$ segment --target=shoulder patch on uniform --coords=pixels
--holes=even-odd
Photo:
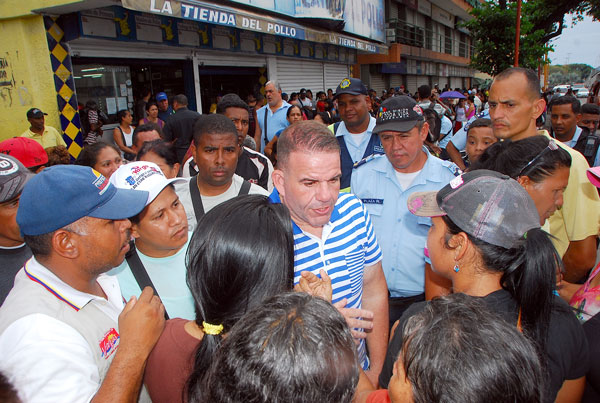
[[[353,169],[355,169],[365,164],[378,158],[385,154],[372,154],[370,155],[355,163],[354,162]]]

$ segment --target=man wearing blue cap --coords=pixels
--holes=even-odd
[[[424,252],[428,231],[432,221],[428,218],[417,218],[409,212],[406,201],[411,194],[417,191],[439,190],[461,172],[452,162],[443,161],[429,153],[424,145],[429,129],[422,108],[411,97],[400,95],[383,101],[377,114],[377,122],[373,132],[379,135],[386,154],[376,156],[354,170],[351,183],[351,192],[361,199],[368,211],[372,221],[374,230],[383,253],[382,264],[389,292],[389,316],[390,326],[400,318],[405,309],[413,303],[425,299],[425,281],[431,271],[429,259]]]
[[[373,155],[385,153],[378,136],[372,132],[376,122],[369,112],[368,94],[366,86],[357,78],[346,78],[341,81],[336,90],[335,97],[338,103],[338,110],[342,121],[329,126],[336,136],[340,146],[341,169],[342,173],[340,185],[342,191],[348,191],[350,183],[354,165],[360,163],[360,161]]]
[[[156,95],[156,99],[158,108],[158,117],[165,123],[168,117],[174,113],[173,108],[169,104],[168,97],[165,92],[160,92]]]
[[[21,194],[17,222],[33,256],[17,274],[14,286],[0,309],[0,369],[15,386],[24,401],[52,401],[87,402],[91,400],[114,401],[149,401],[145,389],[140,390],[145,361],[164,327],[164,306],[148,287],[137,300],[134,296],[125,305],[117,280],[104,274],[122,262],[129,247],[131,222],[126,218],[141,212],[149,195],[144,191],[116,189],[106,178],[90,167],[59,165],[46,169],[29,181]]]

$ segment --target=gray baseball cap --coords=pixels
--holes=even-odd
[[[21,193],[25,184],[34,176],[20,161],[13,157],[4,154],[0,154],[0,204],[13,199]]]
[[[532,199],[521,185],[512,178],[494,171],[486,170],[476,170],[461,175],[455,178],[447,185],[437,192],[417,192],[411,195],[407,202],[409,209],[414,215],[428,217],[442,216],[447,215],[461,230],[482,241],[509,249],[517,245],[528,231],[534,228],[540,228],[538,211]]]

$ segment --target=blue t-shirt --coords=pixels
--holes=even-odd
[[[162,258],[153,258],[145,255],[138,250],[137,252],[144,267],[164,305],[167,312],[170,318],[176,317],[191,320],[195,319],[194,299],[186,283],[186,271],[185,260],[186,252],[192,235],[191,231],[188,235],[188,242],[174,255]],[[126,260],[124,260],[122,264],[108,272],[109,275],[117,276],[123,297],[128,300],[132,296],[139,297],[142,291],[139,286]]]

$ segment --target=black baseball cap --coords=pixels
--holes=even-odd
[[[361,80],[356,78],[344,78],[337,87],[335,94],[334,99],[338,97],[343,94],[358,95],[367,95],[368,93],[367,87],[363,84]]]
[[[381,105],[376,116],[376,125],[372,133],[379,133],[385,131],[408,132],[419,122],[423,122],[425,119],[422,108],[418,105],[414,99],[408,96],[396,96],[385,100]]]
[[[41,111],[40,109],[36,108],[31,108],[31,109],[27,111],[27,118],[40,118],[44,116],[44,115],[48,115],[48,114]]]

